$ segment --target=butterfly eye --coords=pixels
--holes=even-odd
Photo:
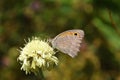
[[[79,34],[75,33],[73,34],[76,36]]]

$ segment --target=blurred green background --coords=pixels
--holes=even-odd
[[[0,80],[43,80],[38,78],[32,74],[28,75],[25,75],[25,72],[20,70],[21,66],[17,60],[18,54],[20,53],[16,50],[24,46],[24,39],[26,39],[33,36],[40,36],[45,39],[46,38],[52,38],[58,34],[66,30],[73,29],[81,29],[85,31],[85,37],[84,42],[87,44],[84,44],[81,51],[77,57],[73,58],[69,57],[69,56],[59,52],[58,55],[59,61],[59,65],[54,68],[50,71],[43,71],[44,76],[46,80],[120,80],[120,0],[0,0],[0,70]]]

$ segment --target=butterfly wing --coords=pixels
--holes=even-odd
[[[84,32],[81,30],[70,30],[66,31],[62,33],[55,37],[52,41],[52,46],[57,49],[66,54],[67,54],[72,57],[75,57],[80,50],[80,44],[82,41],[83,36],[84,38]],[[77,33],[79,35],[74,35],[74,33]]]

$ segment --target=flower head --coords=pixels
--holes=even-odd
[[[54,49],[50,46],[49,46],[48,42],[43,41],[36,37],[34,38],[30,41],[29,39],[29,42],[24,46],[26,47],[21,48],[19,58],[18,56],[18,60],[22,63],[22,65],[21,69],[27,72],[26,73],[26,74],[31,72],[35,72],[40,68],[47,68],[47,69],[51,66],[53,66],[53,64],[57,64],[56,65],[58,64],[58,60],[57,57],[53,56],[55,55]]]

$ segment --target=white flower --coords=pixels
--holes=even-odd
[[[28,73],[37,71],[37,69],[42,68],[49,68],[49,67],[54,65],[55,64],[57,65],[58,64],[58,60],[57,57],[53,56],[55,55],[54,49],[50,46],[49,46],[48,42],[43,41],[39,39],[36,37],[34,38],[26,44],[25,43],[25,47],[21,48],[19,58],[18,56],[18,60],[22,63],[22,65],[21,69],[25,71],[26,71],[26,75]]]

